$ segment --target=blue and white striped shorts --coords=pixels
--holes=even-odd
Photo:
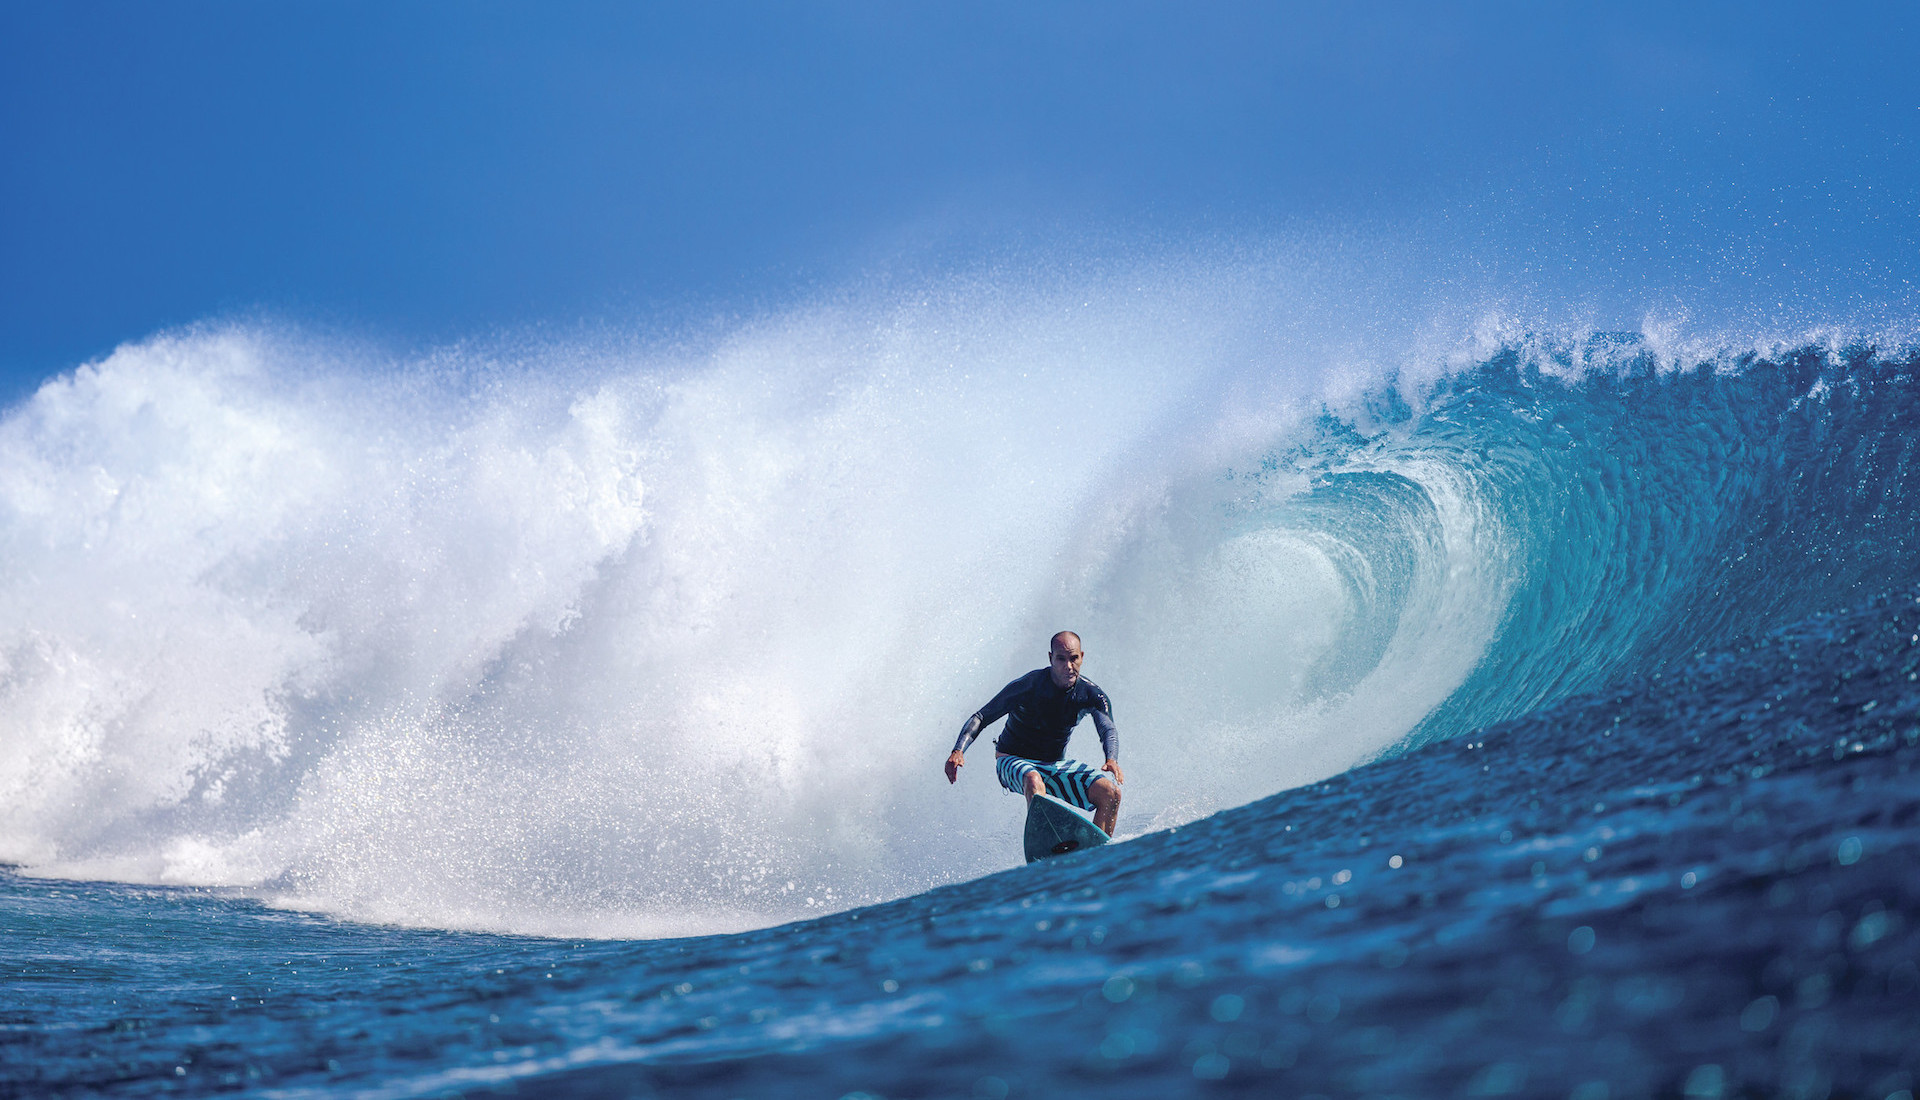
[[[1025,776],[1030,773],[1040,774],[1046,792],[1068,803],[1090,811],[1095,809],[1089,793],[1093,783],[1103,777],[1104,773],[1078,761],[1069,760],[1047,763],[1009,755],[996,756],[996,773],[1002,786],[1008,791],[1021,794],[1025,793]]]

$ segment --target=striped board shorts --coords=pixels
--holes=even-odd
[[[1096,809],[1089,793],[1092,784],[1106,773],[1074,760],[1065,760],[1049,763],[1008,755],[996,756],[996,773],[1002,786],[1012,793],[1025,794],[1025,776],[1032,772],[1040,775],[1046,792],[1068,803],[1090,811]]]

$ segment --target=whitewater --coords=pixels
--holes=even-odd
[[[53,381],[7,418],[0,454],[6,480],[5,722],[3,859],[46,874],[244,888],[362,920],[574,935],[669,933],[736,927],[903,894],[1008,865],[1017,811],[989,782],[943,790],[940,743],[1002,682],[1044,662],[1044,637],[1068,625],[1097,640],[1094,661],[1117,689],[1140,782],[1128,814],[1136,829],[1168,825],[1334,772],[1394,745],[1458,686],[1491,640],[1515,584],[1513,535],[1472,476],[1426,448],[1340,460],[1380,475],[1372,530],[1342,529],[1307,488],[1310,470],[1272,467],[1278,448],[1309,440],[1327,387],[1364,391],[1380,380],[1262,356],[1259,312],[1160,286],[1059,288],[1032,301],[965,286],[936,301],[817,307],[723,332],[694,347],[456,349],[394,364],[259,326],[168,333]]]
[[[410,354],[269,321],[210,323],[155,335],[51,380],[0,418],[0,853],[14,953],[5,1082],[25,1094],[247,1089],[403,1096],[555,1088],[588,1095],[747,1094],[802,1080],[811,1094],[1007,1096],[1094,1072],[1128,1096],[1217,1088],[1502,1094],[1897,1095],[1918,1069],[1852,1019],[1911,1020],[1913,891],[1896,867],[1914,848],[1915,685],[1920,359],[1901,328],[1701,327],[1658,315],[1620,332],[1478,300],[1381,312],[1328,281],[1166,266],[873,288],[664,334],[507,335]],[[1020,804],[977,766],[949,788],[939,768],[961,720],[1010,678],[1039,665],[1054,629],[1082,634],[1088,674],[1113,695],[1129,779],[1118,847],[1020,869]],[[1739,923],[1815,954],[1776,973],[1761,947],[1675,992],[1673,975]],[[1759,912],[1696,885],[1742,881],[1756,899],[1799,874],[1828,877]],[[1039,1018],[1077,1044],[1053,1061],[1013,1050]],[[59,972],[103,935],[126,960],[75,980]],[[1598,943],[1635,942],[1610,976],[1568,974]],[[1552,1039],[1487,1040],[1489,1019],[1550,1030]],[[411,1024],[377,1023],[443,981]],[[1794,1010],[1827,1024],[1780,1041]],[[1863,832],[1862,795],[1892,816]],[[31,1020],[67,1019],[75,1047]],[[1842,706],[1843,684],[1886,684]]]

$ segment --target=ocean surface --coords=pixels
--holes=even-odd
[[[1119,283],[1015,298],[967,289],[873,308],[838,303],[668,341],[461,346],[410,359],[253,324],[166,333],[48,382],[0,425],[0,1095],[1041,1097],[1052,1095],[1912,1098],[1920,1075],[1920,368],[1910,343],[1826,334],[1707,339],[1492,324],[1343,352],[1198,288]],[[1086,639],[1086,673],[1113,695],[1129,780],[1119,844],[1021,866],[1019,799],[996,790],[980,744],[954,787],[939,772],[959,722],[1068,627]]]

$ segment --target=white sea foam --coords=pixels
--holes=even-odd
[[[1156,269],[1005,286],[988,280],[794,310],[690,344],[454,349],[405,363],[254,324],[164,334],[51,382],[0,425],[0,859],[46,874],[233,886],[357,919],[577,935],[643,935],[734,928],[896,895],[1013,864],[1019,802],[996,789],[984,741],[955,789],[938,772],[960,720],[1010,677],[1040,664],[1052,629],[1082,631],[1091,675],[1115,696],[1129,776],[1128,827],[1172,823],[1338,771],[1389,747],[1464,680],[1492,636],[1514,582],[1499,530],[1459,472],[1379,454],[1352,459],[1416,488],[1403,535],[1418,550],[1401,576],[1382,576],[1339,526],[1286,508],[1307,482],[1282,470],[1240,478],[1301,435],[1321,406],[1376,386],[1387,368],[1323,314],[1341,288],[1283,273],[1225,278]]]

